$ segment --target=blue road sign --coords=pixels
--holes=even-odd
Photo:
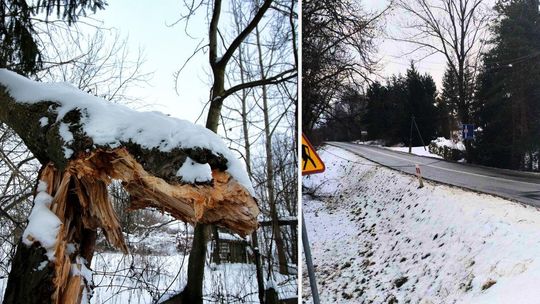
[[[474,137],[474,125],[472,124],[463,124],[462,127],[462,136],[464,140],[472,140]]]

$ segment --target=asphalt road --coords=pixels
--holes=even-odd
[[[423,157],[372,146],[340,142],[328,142],[328,144],[336,146],[357,154],[372,161],[388,167],[396,169],[409,174],[415,174],[415,164],[419,164],[421,169],[422,176],[427,179],[494,195],[513,200],[537,207],[540,207],[540,175],[538,174],[501,169],[470,165],[446,161],[428,157]]]

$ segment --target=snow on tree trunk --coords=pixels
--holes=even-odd
[[[109,199],[107,186],[114,180],[120,180],[131,197],[131,209],[154,208],[168,212],[177,219],[194,224],[198,223],[217,224],[243,235],[251,233],[257,226],[258,209],[250,182],[244,169],[216,134],[202,127],[154,112],[137,112],[122,106],[110,104],[64,84],[44,84],[34,82],[6,70],[0,70],[0,120],[13,128],[44,166],[41,172],[32,214],[12,265],[4,303],[18,303],[22,298],[27,303],[79,303],[89,295],[92,287],[90,265],[93,256],[97,229],[101,228],[111,244],[126,253],[127,249],[120,224]]]

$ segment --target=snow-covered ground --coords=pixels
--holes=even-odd
[[[425,156],[442,159],[442,157],[436,154],[430,153],[426,145],[425,149],[425,151],[423,146],[418,146],[420,147],[412,147],[411,151],[412,153],[413,154],[421,156]],[[384,148],[392,150],[397,151],[408,153],[410,148],[406,147],[384,147]]]
[[[187,280],[187,268],[191,238],[192,228],[186,224],[176,221],[165,225],[160,225],[160,229],[151,229],[147,233],[129,234],[124,235],[130,246],[130,255],[125,255],[116,251],[101,250],[95,254],[91,264],[94,287],[90,304],[122,304],[135,303],[139,304],[158,303],[179,292],[184,288]],[[255,264],[225,263],[218,265],[206,263],[203,289],[204,303],[259,303]],[[280,298],[295,298],[298,293],[297,280],[296,275],[287,276],[279,274],[277,270],[273,272],[273,277],[271,281],[267,281],[267,273],[265,269],[265,286],[275,285]],[[3,299],[7,283],[7,274],[4,278],[0,273],[0,303]],[[100,237],[100,244],[105,241]],[[1,248],[7,244],[0,244]],[[8,270],[1,272],[8,274]],[[210,243],[208,253],[210,255]]]
[[[351,143],[376,146],[391,150],[403,152],[407,153],[410,151],[409,150],[408,146],[395,146],[391,147],[385,146],[383,142],[381,140],[367,141],[362,141],[356,140],[358,141],[354,141]],[[430,153],[427,145],[424,150],[424,146],[418,146],[416,147],[412,147],[411,152],[416,155],[422,156],[426,156],[436,158],[442,159],[442,157],[436,154]]]
[[[325,147],[319,153],[326,166],[325,173],[304,177],[303,209],[316,270],[321,303],[539,303],[540,295],[540,212],[536,209],[491,196],[465,191],[458,188],[426,182],[424,188],[418,189],[416,178],[377,165],[336,147]],[[304,275],[303,290],[304,302],[311,302],[309,283]]]

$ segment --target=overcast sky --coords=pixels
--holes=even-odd
[[[140,97],[149,104],[157,104],[151,108],[194,122],[201,112],[209,94],[209,85],[211,81],[206,54],[200,54],[194,58],[181,74],[178,84],[179,95],[175,92],[173,75],[192,54],[199,42],[207,37],[206,10],[202,8],[197,17],[191,21],[188,31],[192,37],[186,35],[183,23],[170,27],[166,24],[171,24],[181,16],[182,2],[177,0],[166,0],[150,2],[118,0],[110,1],[106,9],[97,13],[94,17],[103,21],[103,26],[119,29],[121,35],[129,37],[129,44],[135,56],[139,47],[144,50],[146,61],[142,70],[154,73],[149,86],[132,90],[132,94]],[[412,59],[421,73],[429,73],[434,79],[439,90],[445,66],[445,58],[440,53],[419,61],[423,54],[416,53],[408,54],[413,47],[402,42],[397,42],[387,37],[380,36],[375,40],[379,52],[375,55],[380,60],[379,81],[393,74],[405,73]],[[385,29],[390,35],[399,33],[399,18],[404,17],[391,14],[385,19]],[[388,5],[389,0],[361,0],[362,5],[368,10],[379,11]],[[197,123],[204,124],[205,114]]]
[[[136,57],[139,47],[144,50],[146,60],[142,71],[154,73],[149,86],[133,89],[130,94],[141,97],[145,103],[154,104],[151,108],[168,114],[194,122],[199,115],[209,95],[209,87],[210,79],[208,75],[209,68],[206,54],[201,54],[193,59],[180,75],[180,79],[178,87],[179,95],[175,92],[173,75],[191,55],[196,48],[199,42],[207,36],[207,29],[205,16],[206,10],[202,9],[197,17],[191,21],[189,29],[190,38],[184,31],[185,23],[181,23],[171,27],[167,26],[178,20],[181,15],[182,1],[175,0],[143,1],[114,0],[108,2],[108,6],[92,17],[103,21],[103,27],[118,29],[122,36],[127,36],[132,55]],[[204,125],[206,117],[204,115],[198,123]]]
[[[140,47],[144,50],[146,60],[142,71],[154,73],[149,86],[133,89],[130,95],[139,96],[148,104],[155,104],[150,108],[194,122],[202,111],[209,94],[210,77],[206,53],[195,56],[181,74],[178,84],[178,95],[175,91],[173,75],[191,55],[201,40],[207,38],[206,9],[201,10],[196,18],[191,21],[188,30],[190,37],[184,31],[185,22],[168,27],[181,16],[182,2],[177,0],[166,0],[150,2],[118,0],[109,2],[108,6],[93,17],[103,21],[103,27],[116,28],[122,36],[128,36],[128,41],[134,57]],[[442,55],[433,55],[419,62],[420,53],[407,54],[413,47],[381,36],[376,41],[378,48],[377,58],[380,60],[379,81],[393,74],[404,73],[413,59],[418,69],[421,73],[427,72],[432,75],[439,89],[446,62]],[[367,10],[380,11],[388,4],[388,0],[361,0]],[[399,29],[397,18],[391,14],[386,19],[386,29],[395,34]],[[205,114],[197,123],[204,124]]]
[[[411,17],[395,10],[387,15],[383,23],[385,32],[384,37],[378,37],[375,42],[378,47],[377,59],[380,59],[381,70],[379,79],[400,73],[404,74],[412,59],[420,73],[429,73],[433,78],[440,92],[442,79],[446,65],[446,59],[444,55],[437,53],[426,58],[423,58],[427,53],[414,52],[410,53],[414,49],[415,45],[397,41],[390,39],[390,37],[404,37],[402,27]],[[379,12],[389,5],[390,0],[358,0],[366,10],[374,12]],[[492,9],[495,4],[496,0],[483,0],[482,3],[484,12],[489,13],[493,13]],[[435,0],[431,3],[438,3]],[[486,37],[481,38],[486,39]]]
[[[380,77],[376,77],[380,80],[394,74],[405,73],[412,59],[420,73],[429,73],[433,78],[439,91],[446,64],[445,57],[441,54],[436,54],[424,59],[420,60],[424,55],[420,53],[415,53],[409,54],[414,46],[403,42],[398,42],[386,37],[379,36],[375,41],[378,51],[376,58],[380,59]],[[385,19],[385,27],[386,35],[391,36],[399,35],[400,30],[399,25],[403,16],[399,16],[394,13],[390,13]],[[379,12],[385,8],[389,2],[388,0],[361,0],[362,5],[369,11]]]

